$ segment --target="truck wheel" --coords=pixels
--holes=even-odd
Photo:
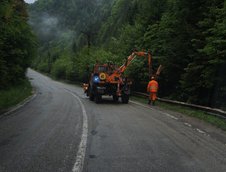
[[[94,94],[93,93],[89,93],[89,100],[92,101],[94,100]]]
[[[100,103],[102,98],[101,95],[97,95],[99,94],[95,95],[94,99],[95,103],[98,103],[96,104]]]
[[[121,100],[122,98],[122,103],[128,104],[129,100],[129,95],[124,94],[123,96],[122,94]]]
[[[118,102],[119,97],[117,95],[113,95],[113,100],[114,102]]]

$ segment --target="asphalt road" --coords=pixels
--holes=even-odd
[[[34,71],[29,70],[28,75],[33,85],[36,89],[37,96],[30,102],[12,114],[5,116],[0,116],[0,172],[65,172],[74,171],[95,172],[186,172],[226,172],[226,137],[225,132],[216,129],[212,130],[210,125],[200,124],[205,130],[199,128],[199,122],[187,121],[180,116],[143,105],[132,102],[128,104],[115,103],[108,97],[100,104],[96,104],[85,97],[81,87],[74,86],[57,82],[50,79]]]

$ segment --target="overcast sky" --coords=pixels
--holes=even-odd
[[[37,0],[23,0],[27,3],[32,3],[36,1]]]

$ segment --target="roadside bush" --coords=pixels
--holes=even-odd
[[[37,70],[45,73],[48,73],[49,69],[48,68],[48,64],[46,62],[42,62],[38,64],[36,68]]]
[[[0,90],[0,113],[4,112],[5,111],[9,108],[16,105],[17,104],[32,94],[32,87],[28,79],[24,79],[23,81],[21,78],[20,82],[17,83],[19,84],[6,88],[8,89]]]
[[[66,79],[66,72],[68,64],[69,63],[65,60],[67,59],[63,59],[61,58],[59,59],[58,59],[53,63],[51,73],[55,78],[60,79]]]

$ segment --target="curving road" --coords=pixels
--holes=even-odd
[[[88,100],[82,92],[80,87],[70,85],[57,82],[32,70],[28,70],[28,75],[33,85],[36,89],[37,96],[30,102],[12,114],[5,116],[0,116],[0,172],[67,172],[71,171],[98,172],[186,172],[226,172],[226,133],[199,121],[189,119],[180,115],[162,111],[134,102],[128,104],[114,103],[111,99],[107,98],[100,104],[96,104]]]

